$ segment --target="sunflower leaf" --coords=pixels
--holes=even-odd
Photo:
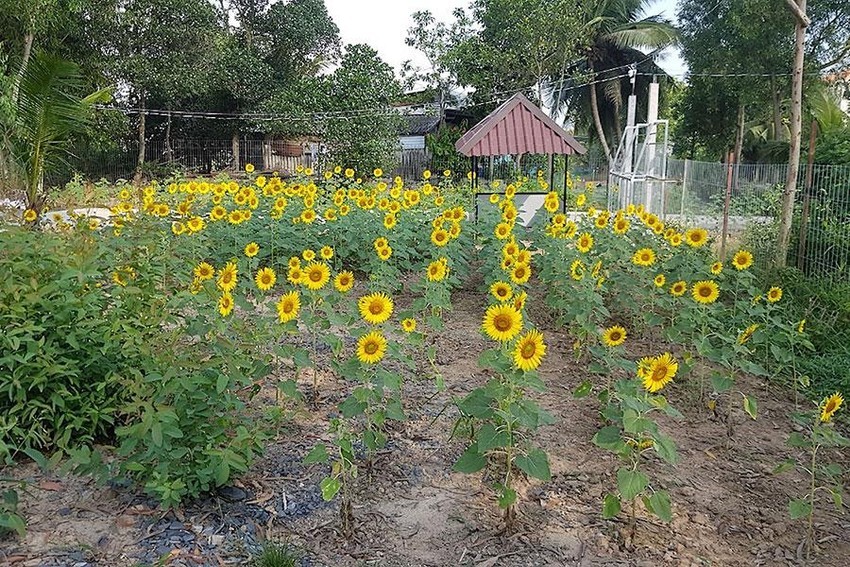
[[[625,468],[620,468],[617,473],[618,486],[622,499],[629,501],[633,499],[647,488],[649,481],[648,477],[640,471],[636,470],[632,470]]]
[[[486,466],[486,458],[479,452],[477,443],[472,443],[455,463],[452,470],[468,474],[476,472],[482,469]]]
[[[618,515],[621,509],[620,499],[616,495],[607,493],[603,501],[603,509],[602,513],[604,519],[613,519]]]
[[[743,405],[746,412],[754,421],[757,417],[757,401],[753,398],[749,396],[744,396],[743,401]]]
[[[658,491],[648,498],[648,500],[650,511],[663,521],[668,523],[672,521],[672,514],[670,496],[666,491]]]
[[[515,458],[515,462],[516,466],[532,477],[545,481],[550,480],[551,476],[547,454],[538,447],[529,451],[527,455],[521,455]]]
[[[793,520],[809,516],[812,511],[812,506],[806,499],[794,499],[789,502],[788,508],[791,519]]]
[[[573,398],[582,398],[587,396],[591,393],[592,389],[592,382],[589,380],[584,380],[573,392]]]

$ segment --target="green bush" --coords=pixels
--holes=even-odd
[[[209,308],[209,290],[191,294],[181,276],[192,271],[185,258],[194,254],[142,218],[115,232],[110,228],[92,232],[86,220],[62,233],[39,232],[10,228],[4,234],[4,246],[0,252],[0,323],[6,332],[0,338],[0,458],[30,449],[65,451],[77,471],[134,479],[167,507],[226,483],[232,474],[245,471],[262,446],[263,431],[244,408],[243,392],[253,392],[252,386],[270,372],[264,357],[256,352],[258,328],[249,322],[226,322]],[[105,453],[99,446],[115,447]]]

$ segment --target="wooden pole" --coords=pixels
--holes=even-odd
[[[812,120],[810,132],[807,166],[800,226],[799,232],[796,268],[805,271],[807,228],[810,212],[811,187],[813,180],[813,166],[818,125],[816,120]]]
[[[727,155],[727,176],[725,200],[724,204],[722,224],[721,244],[720,257],[721,261],[725,261],[726,257],[726,251],[729,217],[731,202],[732,187],[734,164],[734,152],[730,151]]]
[[[569,167],[569,159],[568,154],[564,154],[564,168],[565,166],[564,173],[563,191],[562,206],[562,212],[566,213],[567,209],[567,205],[568,191],[567,182]]]

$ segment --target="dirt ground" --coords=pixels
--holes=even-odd
[[[553,477],[547,482],[532,481],[520,486],[519,526],[515,534],[502,534],[500,516],[486,473],[468,475],[452,472],[452,465],[463,449],[463,441],[448,439],[457,412],[449,403],[487,380],[476,361],[487,343],[478,330],[486,299],[479,293],[461,289],[454,297],[455,310],[446,316],[446,327],[437,339],[439,369],[445,378],[448,390],[435,396],[432,381],[409,377],[404,393],[409,421],[391,430],[389,446],[378,455],[371,471],[360,471],[355,501],[356,535],[348,542],[338,532],[338,502],[323,503],[317,486],[328,470],[321,465],[303,466],[301,460],[318,440],[327,440],[327,420],[352,385],[327,373],[320,376],[322,395],[317,410],[301,411],[285,425],[252,470],[229,487],[175,512],[163,513],[146,497],[127,488],[97,485],[88,478],[43,476],[31,465],[22,465],[10,473],[31,483],[21,503],[29,524],[26,538],[0,540],[0,564],[13,566],[246,565],[267,539],[302,549],[304,566],[593,566],[597,565],[674,566],[779,566],[804,564],[805,521],[790,521],[786,502],[805,491],[805,479],[794,471],[776,476],[770,471],[791,454],[784,442],[792,428],[793,395],[773,385],[745,377],[739,380],[740,389],[758,397],[759,417],[755,422],[739,411],[734,442],[726,446],[724,425],[697,401],[698,386],[685,380],[665,389],[671,403],[686,415],[684,420],[662,421],[662,429],[675,439],[682,461],[674,467],[652,457],[647,468],[653,482],[671,492],[674,521],[667,525],[640,510],[635,548],[624,548],[625,521],[603,521],[600,504],[605,493],[616,489],[617,458],[590,443],[600,424],[596,397],[573,399],[572,392],[586,376],[586,370],[569,357],[573,343],[566,333],[549,327],[542,312],[533,311],[532,318],[543,328],[549,348],[540,372],[549,389],[536,397],[558,420],[540,431],[538,442],[548,453]],[[820,508],[815,517],[817,548],[811,557],[817,565],[843,567],[850,564],[850,516],[836,513],[831,503]],[[656,354],[647,342],[631,341],[633,356]],[[262,393],[256,404],[275,404],[272,393]],[[848,455],[832,454],[847,467]]]

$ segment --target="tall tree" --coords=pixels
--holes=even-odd
[[[514,91],[525,90],[542,106],[544,87],[551,77],[565,77],[570,67],[579,56],[587,38],[582,24],[581,4],[578,0],[473,0],[470,14],[456,11],[456,19],[453,25],[453,43],[446,57],[446,63],[453,69],[462,85],[475,88],[473,99],[488,108]]]
[[[632,65],[640,75],[636,78],[635,89],[638,94],[647,93],[650,80],[646,75],[666,75],[653,61],[662,49],[674,44],[678,38],[678,32],[671,22],[658,15],[646,15],[652,2],[648,0],[595,0],[585,3],[582,25],[589,38],[580,60],[571,70],[574,78],[570,80],[559,79],[553,82],[550,91],[555,106],[570,111],[579,124],[588,113],[593,124],[585,124],[594,131],[606,157],[610,160],[612,145],[620,139],[623,101],[631,92],[631,83],[625,72]]]

